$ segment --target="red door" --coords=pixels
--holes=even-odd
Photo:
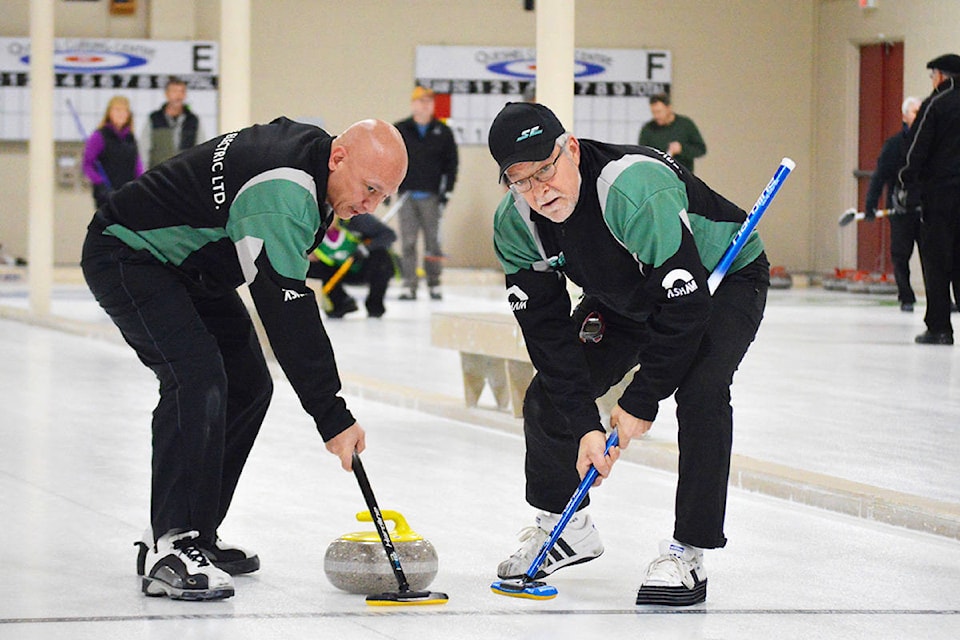
[[[854,174],[858,182],[858,210],[863,211],[870,178],[884,141],[890,136],[899,131],[902,123],[901,108],[903,97],[903,42],[861,46],[860,51],[859,124],[858,169]],[[879,219],[871,223],[861,222],[857,228],[857,269],[872,272],[891,273],[889,222],[885,219]]]

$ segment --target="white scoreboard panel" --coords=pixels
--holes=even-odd
[[[523,100],[523,92],[536,81],[536,50],[531,48],[518,47],[419,46],[416,52],[416,82],[436,91],[436,116],[446,119],[460,145],[486,144],[490,123],[506,102]],[[637,143],[640,127],[650,119],[649,96],[658,93],[671,93],[671,54],[665,50],[619,49],[578,49],[575,53],[574,106],[575,120],[572,131],[580,137],[597,139],[613,143]]]
[[[218,133],[218,43],[208,41],[170,41],[123,39],[63,38],[55,40],[54,138],[58,141],[80,141],[82,137],[67,102],[77,111],[84,131],[88,135],[97,127],[104,114],[107,102],[116,94],[129,98],[134,118],[134,133],[139,136],[150,112],[155,111],[165,102],[164,85],[171,75],[186,81],[188,88],[187,104],[200,120],[202,132],[209,137]],[[29,38],[0,38],[0,140],[28,140],[30,135]]]

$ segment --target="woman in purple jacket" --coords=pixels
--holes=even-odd
[[[93,185],[93,197],[98,208],[104,204],[111,192],[142,174],[143,168],[133,131],[133,119],[128,98],[121,96],[114,96],[109,102],[99,127],[90,136],[86,143],[83,160],[84,173]]]

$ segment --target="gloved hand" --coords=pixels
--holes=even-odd
[[[919,195],[909,192],[903,188],[899,188],[894,191],[892,199],[895,213],[899,215],[910,214],[915,214],[920,215],[922,211]]]
[[[451,192],[443,192],[438,195],[439,206],[444,207],[447,203]]]
[[[368,247],[365,243],[361,243],[356,246],[355,252],[355,258],[359,260],[365,259],[370,255],[370,251]]]
[[[865,217],[865,220],[870,221],[874,221],[876,218],[876,206],[867,206],[864,213]]]

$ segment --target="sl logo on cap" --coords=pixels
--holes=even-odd
[[[523,130],[520,136],[516,139],[516,143],[543,133],[543,131],[539,125],[538,125],[531,128]]]

